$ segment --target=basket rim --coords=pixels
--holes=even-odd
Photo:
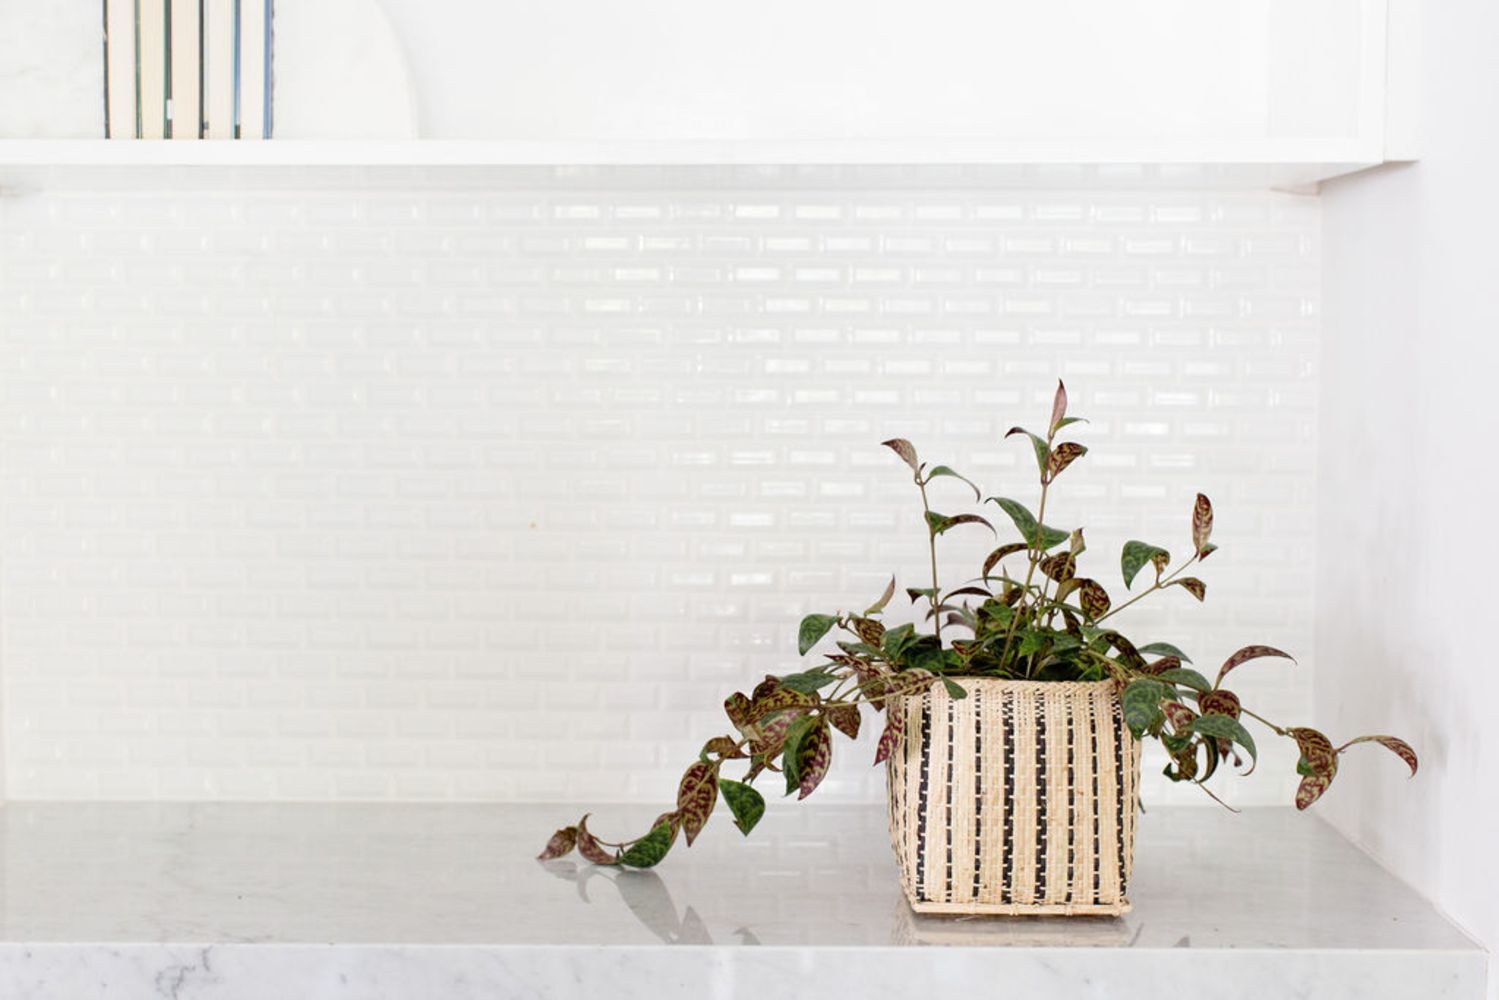
[[[1066,688],[1090,690],[1106,688],[1118,688],[1119,682],[1113,679],[1090,681],[1033,680],[1002,678],[980,675],[945,674],[947,678],[960,685],[979,683],[986,685],[1020,689],[1047,689]]]

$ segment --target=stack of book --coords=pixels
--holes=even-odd
[[[109,138],[238,139],[269,139],[272,127],[271,72],[272,0],[104,0],[106,133]]]

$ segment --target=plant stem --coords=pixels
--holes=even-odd
[[[1199,556],[1195,555],[1163,579],[1157,579],[1153,585],[1145,591],[1114,607],[1093,621],[1095,625],[1114,615],[1149,595],[1166,587],[1179,575],[1198,560]]]
[[[926,484],[917,472],[915,479],[920,491],[924,513],[924,522],[928,528],[930,565],[932,585],[931,603],[933,611],[935,634],[940,649],[941,643],[941,622],[938,576],[936,556],[936,533],[926,516],[931,513],[926,490]]]

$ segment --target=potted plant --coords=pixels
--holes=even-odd
[[[735,692],[723,705],[734,732],[709,739],[680,780],[675,807],[659,817],[644,836],[620,844],[601,840],[587,828],[587,816],[554,834],[539,857],[550,860],[575,849],[595,864],[648,867],[660,862],[680,835],[690,846],[722,798],[740,830],[748,835],[766,808],[754,781],[777,771],[787,794],[811,795],[829,770],[835,734],[857,738],[866,706],[883,719],[874,762],[886,764],[891,839],[910,906],[922,912],[1116,914],[1126,911],[1137,811],[1141,739],[1157,739],[1169,755],[1166,776],[1204,788],[1226,760],[1252,769],[1259,750],[1244,721],[1250,719],[1299,745],[1297,808],[1305,810],[1327,790],[1348,747],[1368,741],[1384,745],[1416,772],[1417,757],[1407,742],[1391,736],[1362,736],[1338,746],[1315,728],[1277,725],[1245,707],[1225,682],[1236,668],[1259,657],[1291,657],[1270,645],[1249,645],[1229,655],[1211,680],[1170,643],[1137,644],[1114,628],[1116,614],[1146,597],[1175,588],[1203,601],[1207,584],[1187,572],[1212,556],[1213,507],[1200,493],[1190,514],[1190,555],[1176,562],[1165,548],[1136,540],[1124,544],[1119,564],[1126,591],[1145,573],[1149,583],[1117,603],[1097,579],[1079,574],[1085,534],[1045,524],[1048,498],[1055,481],[1088,449],[1058,436],[1081,418],[1068,416],[1066,388],[1059,382],[1045,435],[1013,427],[1034,452],[1040,489],[1036,512],[1009,497],[987,497],[1014,527],[1015,537],[992,550],[973,579],[945,590],[938,573],[938,539],[969,524],[998,532],[981,514],[934,511],[927,490],[938,479],[961,481],[980,499],[979,487],[946,465],[925,464],[904,438],[884,442],[909,469],[920,497],[931,570],[930,585],[906,589],[931,631],[909,623],[887,628],[880,619],[895,593],[895,580],[863,611],[807,615],[800,623],[797,648],[805,656],[837,629],[840,636],[818,665],[784,676],[768,676],[749,693]],[[722,775],[725,763],[743,760],[747,769],[739,781]]]

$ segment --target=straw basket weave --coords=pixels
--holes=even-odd
[[[959,681],[969,696],[954,701],[940,685],[889,705],[903,718],[903,737],[887,762],[890,832],[908,901],[917,912],[1023,915],[1034,914],[1119,915],[1130,909],[1125,893],[1131,872],[1138,801],[1139,747],[1124,723],[1114,682],[1066,683],[964,678]]]

